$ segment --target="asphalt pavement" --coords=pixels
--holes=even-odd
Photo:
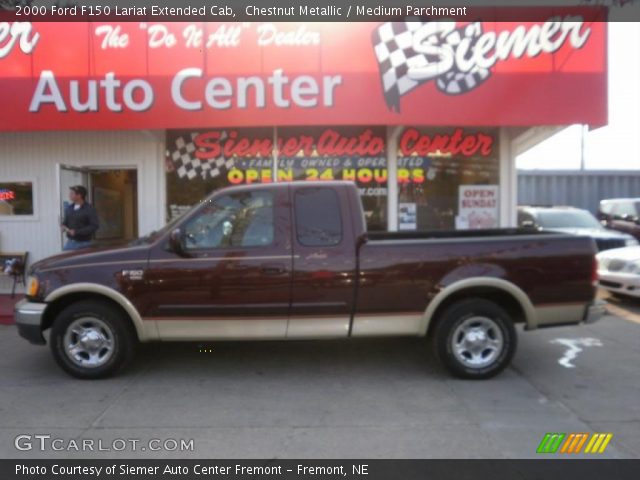
[[[519,333],[519,349],[512,366],[496,378],[486,381],[454,380],[436,366],[422,339],[382,339],[353,341],[148,344],[142,346],[132,367],[115,378],[98,381],[81,381],[68,377],[54,363],[47,347],[33,346],[18,338],[15,326],[0,326],[0,458],[460,458],[539,458],[535,451],[546,432],[602,432],[614,435],[602,458],[640,458],[640,304],[612,303],[617,315],[609,315],[596,324]],[[149,451],[149,439],[193,441],[193,451]],[[53,451],[49,442],[43,452],[35,435],[49,435],[62,451]],[[72,440],[94,440],[94,450],[76,451]],[[15,449],[16,437],[23,435],[19,443],[24,450]],[[122,451],[114,451],[126,441],[128,446]]]

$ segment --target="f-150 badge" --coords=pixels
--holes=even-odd
[[[122,277],[127,278],[130,280],[142,280],[143,278],[144,270],[122,270]]]

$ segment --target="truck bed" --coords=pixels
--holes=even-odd
[[[480,283],[490,284],[485,279],[496,279],[514,285],[529,298],[534,308],[554,309],[559,305],[575,305],[576,313],[566,323],[580,322],[583,307],[592,300],[594,293],[592,278],[596,248],[592,238],[522,229],[494,229],[486,230],[369,233],[359,249],[359,280],[356,313],[379,314],[389,310],[389,306],[400,303],[407,313],[419,314],[440,291],[462,281],[469,283],[475,279]]]

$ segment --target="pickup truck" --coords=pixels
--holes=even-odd
[[[475,379],[493,377],[508,365],[516,350],[516,324],[524,324],[525,330],[594,321],[603,314],[603,306],[594,302],[596,283],[595,245],[590,238],[520,229],[442,232],[367,233],[358,190],[349,182],[295,182],[240,186],[217,191],[175,221],[125,247],[87,250],[53,256],[33,264],[29,273],[26,298],[15,306],[15,319],[20,335],[37,344],[46,344],[43,332],[50,329],[49,342],[54,358],[67,373],[80,378],[101,378],[115,373],[132,359],[137,342],[356,338],[378,336],[427,336],[437,359],[455,376]]]

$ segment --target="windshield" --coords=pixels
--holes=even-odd
[[[538,212],[538,224],[544,228],[579,228],[600,229],[604,228],[592,214],[586,211],[577,210],[573,211],[555,211],[550,210],[546,211]]]
[[[175,217],[168,223],[164,226],[158,230],[153,231],[147,235],[134,240],[129,244],[133,246],[138,245],[151,243],[161,236],[166,232],[173,228],[185,215],[191,211],[190,209]]]

